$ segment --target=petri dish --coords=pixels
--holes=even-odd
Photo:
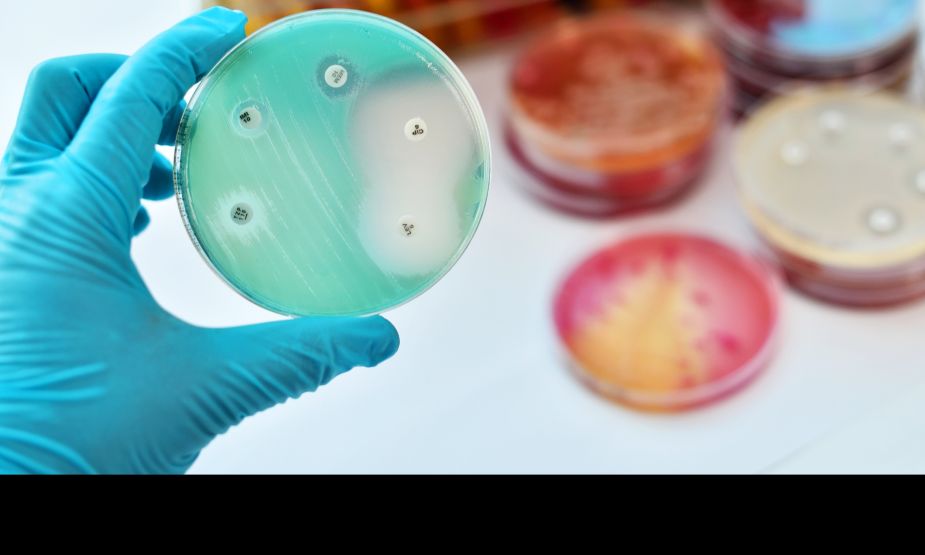
[[[912,299],[925,293],[925,111],[887,93],[862,95],[848,89],[812,90],[774,100],[755,112],[742,128],[734,150],[734,165],[740,200],[754,229],[770,248],[795,287],[821,299],[845,305],[872,306],[891,304]]]
[[[796,0],[708,0],[708,13],[720,40],[729,52],[759,65],[776,68],[782,72],[802,76],[807,74],[830,75],[847,75],[861,73],[887,65],[889,58],[914,45],[917,32],[919,0]]]
[[[779,318],[777,275],[764,263],[707,237],[682,233],[657,233],[632,236],[596,252],[578,265],[563,282],[554,301],[554,323],[575,375],[598,393],[637,408],[660,411],[680,410],[705,404],[729,394],[745,384],[770,362]]]
[[[606,215],[662,203],[678,195],[699,176],[709,158],[712,139],[723,114],[725,79],[721,58],[695,20],[680,14],[665,12],[628,11],[567,22],[534,41],[518,57],[509,78],[509,109],[505,138],[515,164],[515,180],[543,200],[563,210],[590,215]]]
[[[829,86],[836,84],[872,91],[887,89],[903,93],[907,88],[914,70],[918,39],[918,0],[764,0],[760,2],[749,0],[708,0],[707,11],[717,42],[725,56],[733,91],[733,110],[736,116],[745,115],[762,101],[807,86]]]
[[[288,315],[367,315],[393,308],[421,294],[445,275],[462,254],[476,230],[486,202],[490,175],[490,151],[486,123],[474,93],[460,71],[437,47],[412,29],[381,16],[353,10],[319,10],[285,18],[256,32],[233,49],[205,76],[193,95],[182,118],[178,135],[175,178],[180,208],[190,235],[206,260],[229,285],[259,306]]]

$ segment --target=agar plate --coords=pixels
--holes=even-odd
[[[711,143],[723,113],[725,78],[720,56],[696,22],[682,13],[639,10],[565,22],[529,45],[516,60],[509,82],[510,109],[505,139],[514,160],[515,179],[536,196],[557,208],[586,215],[601,216],[652,206],[675,198],[700,175],[710,158]]]
[[[848,90],[828,89],[782,97],[760,108],[743,126],[734,153],[735,172],[741,200],[752,226],[770,247],[793,284],[816,297],[841,304],[866,306],[890,304],[925,295],[925,112],[889,94],[860,95]]]
[[[561,285],[554,304],[555,326],[577,376],[594,390],[625,404],[645,409],[664,411],[679,410],[707,403],[733,392],[754,377],[770,360],[778,324],[779,300],[776,274],[766,264],[706,237],[676,233],[631,236],[597,252],[576,267]]]
[[[182,117],[177,143],[176,184],[181,211],[193,241],[208,262],[229,285],[256,304],[287,315],[369,315],[395,307],[421,294],[445,275],[462,254],[476,230],[486,202],[490,172],[490,153],[486,122],[473,91],[457,67],[434,45],[412,29],[384,17],[354,10],[318,10],[283,19],[250,36],[231,51],[202,80]]]

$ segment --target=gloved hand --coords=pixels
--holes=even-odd
[[[201,329],[185,323],[165,312],[152,298],[130,257],[130,241],[149,222],[139,200],[166,198],[172,191],[171,164],[153,150],[155,145],[173,143],[185,93],[229,49],[244,37],[245,15],[216,7],[186,20],[151,41],[133,56],[94,55],[57,59],[39,65],[30,78],[15,133],[0,166],[0,472],[60,472],[170,473],[186,471],[206,444],[245,417],[316,388],[354,366],[372,366],[391,356],[399,346],[395,329],[381,317],[354,319],[302,319],[231,329]]]

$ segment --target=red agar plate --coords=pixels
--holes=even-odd
[[[524,171],[521,181],[535,194],[562,209],[593,215],[603,215],[654,205],[676,196],[699,175],[709,157],[710,143],[723,111],[725,78],[720,56],[697,24],[682,15],[627,12],[565,23],[530,45],[515,63],[509,85],[510,107],[506,139],[512,155]]]
[[[572,271],[560,288],[554,303],[554,323],[577,375],[595,391],[629,405],[649,410],[678,410],[707,403],[725,395],[745,384],[769,362],[779,317],[777,276],[763,263],[705,237],[681,234],[651,234],[625,239],[594,254]]]

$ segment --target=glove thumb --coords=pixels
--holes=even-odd
[[[398,348],[400,338],[391,323],[379,316],[365,318],[306,318],[235,328],[208,330],[212,345],[208,350],[213,360],[206,365],[205,386],[196,390],[194,402],[201,425],[213,434],[221,433],[244,418],[324,385],[338,375],[358,366],[373,367],[392,356]]]

